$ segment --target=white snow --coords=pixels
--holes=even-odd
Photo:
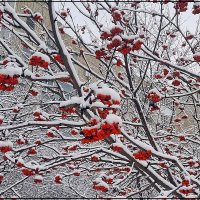
[[[196,1],[197,2],[193,2],[195,3],[192,5],[197,6],[199,7],[200,6],[200,2]]]
[[[107,115],[107,116],[105,120],[106,122],[111,124],[114,123],[118,123],[120,127],[121,125],[122,127],[122,121],[121,117],[118,116],[114,114],[111,114]]]
[[[121,101],[120,95],[117,93],[119,92],[117,92],[111,88],[110,89],[107,85],[103,85],[102,88],[100,88],[94,89],[95,94],[97,95],[99,94],[110,95],[111,99],[114,100]],[[92,87],[94,88],[93,85]]]
[[[8,75],[12,77],[15,75],[19,75],[19,77],[22,73],[22,68],[17,67],[7,66],[6,68],[0,69],[0,74],[3,74]]]
[[[35,175],[34,178],[35,179],[39,180],[43,180],[43,177],[40,175]]]
[[[79,104],[83,104],[84,102],[84,97],[72,97],[70,100],[61,102],[60,105],[60,107],[65,107],[70,105]]]
[[[0,147],[4,147],[7,146],[12,148],[13,147],[13,143],[10,141],[0,141]]]
[[[112,40],[112,41],[117,40],[121,41],[122,43],[122,38],[119,36],[117,35],[113,37]]]

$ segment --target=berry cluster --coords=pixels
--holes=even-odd
[[[119,10],[117,7],[113,7],[111,10],[111,15],[113,19],[113,21],[114,23],[123,21],[123,23],[128,24],[128,21],[130,20],[126,19],[125,14],[126,14],[123,10]]]
[[[97,142],[95,141],[103,140],[107,137],[112,134],[120,134],[120,126],[119,121],[121,121],[121,117],[119,120],[119,117],[115,115],[117,111],[117,107],[115,106],[119,106],[120,102],[120,97],[118,93],[112,89],[107,87],[108,86],[102,86],[95,89],[94,93],[94,97],[92,101],[92,103],[96,103],[100,105],[100,107],[96,106],[96,110],[99,116],[99,119],[91,119],[88,127],[83,128],[82,132],[81,132],[84,137],[82,140],[82,143]],[[100,108],[101,106],[102,104],[102,108]],[[117,121],[114,120],[116,119]]]
[[[99,59],[106,56],[107,55],[104,48],[101,49],[96,51],[95,54],[97,59]]]
[[[193,57],[196,62],[200,62],[200,54],[195,54]]]
[[[187,186],[188,187],[190,183],[190,181],[186,179],[184,179],[183,181],[182,179],[182,184],[183,186]]]
[[[64,63],[61,57],[62,56],[58,54],[54,56],[53,56],[55,60],[62,64],[63,66],[64,64]]]
[[[187,189],[180,189],[179,192],[183,194],[188,195],[188,194],[193,192],[193,189],[191,188]]]
[[[107,137],[112,134],[119,134],[121,133],[119,125],[116,123],[114,123],[110,124],[106,122],[102,124],[100,129],[95,128],[91,128],[89,127],[82,130],[83,134],[85,138],[82,139],[82,143],[84,144],[86,143],[95,142],[100,140],[104,140]]]
[[[31,56],[29,60],[29,64],[33,66],[40,66],[42,68],[47,69],[50,62],[48,57],[45,55],[39,52],[37,52]]]
[[[114,104],[117,105],[121,104],[120,103],[120,101],[112,99],[111,100],[111,96],[109,95],[107,95],[99,93],[99,94],[96,95],[96,98],[102,102],[104,104],[110,106]]]
[[[143,160],[147,160],[151,155],[151,150],[139,150],[138,152],[133,154],[133,155],[135,158],[136,159]]]
[[[0,90],[6,91],[10,91],[14,90],[14,86],[18,84],[19,82],[18,76],[17,75],[11,76],[4,74],[0,74]]]
[[[2,174],[0,174],[0,185],[2,183],[4,179],[4,175]]]
[[[68,108],[64,107],[60,107],[59,109],[64,112],[71,113],[71,114],[76,112],[76,108],[72,107],[66,107]]]
[[[12,151],[12,146],[10,146],[10,145],[5,143],[4,145],[2,141],[2,144],[0,146],[0,152],[5,153],[11,151]]]
[[[34,183],[38,184],[43,182],[43,177],[40,175],[36,175],[33,180],[34,180]]]
[[[16,141],[16,144],[19,145],[27,144],[27,140],[26,140],[22,138],[18,138]]]
[[[98,155],[92,155],[91,158],[92,163],[93,162],[97,162],[101,160],[100,159]]]
[[[92,183],[94,184],[93,189],[98,190],[103,192],[107,192],[108,190],[108,188],[103,185],[99,184],[96,184]]]
[[[33,15],[33,19],[37,22],[39,22],[43,20],[43,18],[41,14],[40,13],[36,13]]]
[[[151,100],[151,101],[155,103],[160,101],[161,99],[160,95],[159,95],[155,92],[151,91],[151,93],[150,91],[146,97]]]
[[[46,121],[47,120],[42,114],[39,110],[35,111],[33,114],[35,117],[34,121]]]
[[[101,179],[108,184],[112,184],[113,182],[113,178],[108,176],[106,176]]]
[[[54,178],[54,182],[57,184],[62,184],[62,177],[60,175],[56,175]]]
[[[188,2],[180,1],[179,1],[175,3],[174,8],[176,9],[177,13],[183,12],[187,11]]]
[[[73,172],[73,175],[76,176],[80,176],[80,172],[81,171],[77,170]]]
[[[195,14],[199,14],[200,12],[200,5],[195,5],[194,3],[193,7],[193,11],[192,12],[195,16]]]
[[[25,168],[24,169],[23,167],[22,172],[25,176],[33,176],[35,174],[33,170]]]
[[[68,15],[68,14],[67,10],[62,10],[61,9],[60,14],[62,17],[67,17]]]
[[[33,88],[29,90],[29,93],[33,96],[37,96],[38,94],[38,90],[35,88]]]
[[[102,58],[106,59],[110,59],[110,56],[107,55],[107,51],[109,54],[110,50],[114,49],[119,52],[125,55],[131,52],[132,51],[136,51],[140,50],[143,43],[143,40],[139,37],[127,37],[123,35],[122,36],[123,31],[123,27],[115,25],[115,26],[110,29],[110,31],[103,31],[100,37],[103,40],[107,40],[108,42],[106,46],[106,49],[103,48],[95,52],[97,60],[98,59]],[[113,13],[113,16],[119,16],[119,14],[120,13],[117,12]]]
[[[27,154],[31,156],[37,154],[37,152],[34,148],[30,148],[27,153]]]
[[[107,192],[109,189],[109,187],[106,182],[101,179],[99,180],[100,179],[96,180],[93,182],[93,189],[98,190],[103,192]]]
[[[118,152],[120,152],[124,149],[122,147],[117,145],[118,144],[112,144],[111,147],[112,150]]]
[[[179,86],[181,83],[180,79],[175,79],[172,81],[172,85],[177,86]]]

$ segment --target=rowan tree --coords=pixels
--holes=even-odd
[[[0,145],[1,158],[0,179],[2,197],[23,197],[24,191],[17,188],[25,181],[39,187],[45,183],[57,185],[57,189],[66,184],[78,197],[133,198],[200,198],[199,148],[200,144],[199,88],[200,76],[198,72],[200,57],[198,22],[194,23],[197,32],[193,33],[187,32],[181,20],[186,12],[196,17],[200,12],[200,3],[194,3],[183,0],[172,2],[166,0],[154,2],[128,2],[110,1],[72,2],[73,6],[82,16],[79,20],[78,26],[75,19],[77,12],[72,12],[68,2],[57,3],[50,1],[43,2],[47,7],[50,25],[45,24],[45,17],[35,10],[25,7],[18,13],[5,1],[0,3],[0,19],[1,27],[11,34],[10,40],[0,37],[0,43],[5,52],[5,57],[0,62],[0,88],[1,92],[0,125],[1,140]],[[32,28],[24,22],[30,18],[37,30]],[[9,181],[12,174],[16,173],[17,177]],[[72,37],[68,36],[68,32],[72,33]],[[83,186],[83,180],[88,184]],[[64,41],[68,37],[68,43]],[[46,198],[51,197],[46,194]]]

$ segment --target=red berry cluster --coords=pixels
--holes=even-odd
[[[193,56],[193,57],[196,62],[200,62],[200,54],[197,54]]]
[[[25,176],[33,176],[35,174],[33,170],[25,168],[24,169],[23,167],[22,172]]]
[[[155,103],[160,101],[161,99],[161,97],[155,92],[152,92],[148,93],[148,95],[146,97],[151,100],[151,101]]]
[[[47,119],[43,117],[42,113],[39,111],[34,112],[33,114],[35,117],[34,121],[46,121]]]
[[[79,132],[75,129],[72,129],[71,132],[72,135],[77,135],[78,133]]]
[[[84,144],[86,143],[95,142],[100,140],[104,140],[107,137],[112,134],[120,134],[120,132],[121,132],[119,127],[118,124],[114,123],[110,124],[106,122],[105,123],[104,122],[99,130],[96,128],[86,128],[82,130],[83,133],[85,138],[83,138],[81,142]]]
[[[0,125],[3,123],[4,119],[4,117],[2,116],[0,116]]]
[[[174,79],[172,82],[172,85],[177,86],[179,86],[181,83],[182,82],[178,79]]]
[[[97,60],[98,59],[99,59],[106,56],[107,55],[105,51],[105,49],[101,48],[103,49],[98,50],[95,52]]]
[[[159,107],[155,105],[156,106],[151,106],[150,108],[150,112],[153,112],[159,110],[161,109]]]
[[[43,19],[43,18],[40,13],[35,13],[33,17],[34,20],[38,22],[42,21]]]
[[[95,142],[100,140],[104,140],[107,137],[112,134],[120,134],[120,128],[118,123],[112,122],[109,123],[105,120],[109,114],[116,114],[117,110],[117,108],[112,108],[111,106],[120,104],[120,97],[117,97],[118,94],[114,95],[109,95],[113,92],[112,91],[106,90],[105,94],[102,93],[102,89],[100,88],[95,91],[95,97],[93,100],[93,102],[100,102],[107,107],[103,108],[98,108],[98,106],[96,110],[98,113],[100,118],[98,121],[95,119],[91,119],[89,123],[89,126],[83,129],[82,132],[81,132],[84,137],[82,140],[83,145],[85,143]],[[101,125],[97,127],[98,122],[99,124],[102,119]]]
[[[193,189],[191,188],[189,189],[180,189],[179,192],[183,194],[188,195],[188,194],[193,192]]]
[[[4,175],[2,174],[0,174],[0,185],[2,183],[4,179]]]
[[[68,14],[67,10],[62,10],[61,9],[60,14],[62,17],[67,17],[68,15]]]
[[[27,142],[27,140],[22,139],[24,138],[20,138],[16,140],[16,144],[21,145],[28,143]]]
[[[136,50],[140,50],[143,43],[143,42],[139,37],[138,39],[132,38],[126,38],[123,36],[120,37],[119,35],[123,32],[123,28],[120,26],[115,26],[109,31],[103,31],[103,32],[100,37],[103,40],[111,41],[111,42],[107,44],[107,47],[108,51],[115,48],[116,50],[124,55],[128,54],[132,49],[132,51]],[[95,52],[96,56],[97,59],[104,58],[106,59],[110,57],[106,53],[105,49],[100,49],[102,50],[98,50]]]
[[[115,144],[112,144],[111,147],[112,150],[118,152],[120,152],[124,149],[123,148]]]
[[[37,154],[37,152],[34,148],[30,148],[27,153],[29,155],[33,155]]]
[[[1,20],[3,16],[3,12],[4,13],[0,8],[0,23],[1,21]]]
[[[182,135],[180,135],[179,138],[180,141],[185,141],[186,140],[184,136]]]
[[[122,14],[117,10],[113,12],[112,15],[114,21],[116,22],[117,21],[121,21],[122,19]]]
[[[190,181],[186,179],[184,179],[183,181],[182,179],[182,184],[183,186],[187,186],[188,187],[190,183]]]
[[[100,159],[98,155],[92,155],[91,158],[92,163],[93,162],[97,162],[101,160]]]
[[[154,78],[159,79],[163,78],[164,77],[160,74],[154,74]]]
[[[113,7],[111,10],[112,15],[111,13],[114,23],[116,23],[118,21],[122,21],[123,20],[124,22],[128,22],[127,21],[124,16],[125,14],[126,13],[122,10],[123,11],[118,10],[118,8],[117,7]]]
[[[37,96],[38,94],[38,93],[37,89],[33,88],[29,90],[29,93],[33,96]]]
[[[48,136],[46,137],[54,138],[56,136],[53,131],[49,130],[46,135]]]
[[[74,171],[73,174],[75,176],[80,176],[80,171],[76,170],[78,171]]]
[[[11,151],[12,151],[12,147],[11,147],[7,145],[5,146],[0,146],[0,152],[5,153]]]
[[[18,77],[17,75],[11,76],[4,74],[0,74],[0,90],[7,91],[11,91],[15,88],[13,87],[19,83]]]
[[[119,68],[122,64],[123,65],[122,61],[119,59],[118,58],[116,64]]]
[[[54,178],[54,182],[57,184],[62,184],[62,177],[60,175],[56,175]]]
[[[24,167],[24,164],[18,161],[17,160],[16,166],[20,168]]]
[[[187,11],[188,2],[184,1],[179,1],[175,3],[174,8],[176,9],[177,13],[183,12]]]
[[[136,159],[143,160],[147,160],[151,155],[151,150],[139,150],[138,152],[133,154],[133,155],[135,158]]]
[[[190,160],[187,162],[190,167],[194,166],[194,165],[197,163],[193,161],[195,160]]]
[[[43,182],[43,180],[42,176],[38,175],[36,176],[35,176],[33,180],[34,180],[34,183],[38,184]]]
[[[108,184],[112,184],[113,182],[113,178],[107,177],[103,177],[102,180]]]
[[[103,185],[97,184],[96,186],[94,183],[93,189],[98,190],[103,192],[107,192],[108,190],[108,188]]]
[[[107,45],[108,50],[115,48],[121,45],[122,42],[120,38],[116,37],[117,38],[113,38],[112,42],[108,44]]]
[[[61,57],[62,56],[58,54],[54,56],[53,56],[55,60],[62,64],[63,66],[64,64],[64,63]]]
[[[111,100],[111,96],[110,95],[98,94],[97,94],[96,98],[102,102],[104,104],[110,106],[116,104],[114,105],[119,105],[120,103],[120,101],[112,99]]]
[[[194,3],[193,7],[193,11],[192,12],[195,16],[195,14],[199,14],[200,12],[200,5],[195,5]]]
[[[33,66],[37,66],[36,65],[41,67],[42,68],[47,69],[49,64],[49,62],[45,60],[42,59],[42,57],[34,55],[32,56],[31,57],[29,61],[29,64]]]
[[[60,107],[59,109],[64,112],[71,113],[71,114],[76,112],[76,108],[72,107],[66,107],[68,108],[64,107]]]

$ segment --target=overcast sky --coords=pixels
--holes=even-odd
[[[188,9],[187,11],[180,14],[180,17],[182,22],[181,24],[184,31],[188,30],[189,31],[192,33],[195,33],[195,31],[198,19],[200,15],[193,15],[192,12],[193,3],[189,3]],[[75,24],[79,24],[81,26],[86,24],[87,25],[91,28],[92,32],[93,32],[98,35],[98,32],[88,19],[82,16],[82,14],[74,7],[73,3],[69,2],[66,2],[65,5],[66,8],[70,8]],[[106,12],[104,12],[101,18],[100,17],[101,21],[105,26],[106,23],[108,27],[109,25],[109,19],[107,14],[106,16]],[[172,16],[175,10],[173,7],[174,7],[174,4],[170,2],[166,5],[163,6],[169,6],[169,9]],[[149,6],[154,7],[159,4],[157,4],[146,2],[146,6]],[[73,35],[72,33],[68,31],[68,34]],[[77,3],[77,5],[81,6],[81,3]],[[58,4],[60,3],[57,3],[57,7],[61,7]],[[88,39],[86,35],[86,39]]]

